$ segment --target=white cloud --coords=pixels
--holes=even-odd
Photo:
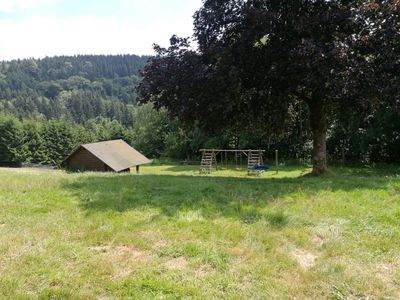
[[[53,2],[52,0],[0,0],[0,12],[10,13],[16,11],[22,10],[26,10],[30,8],[44,4],[47,4]]]
[[[145,54],[153,54],[152,46],[153,42],[167,47],[171,35],[188,36],[192,34],[193,12],[201,6],[201,0],[187,0],[180,5],[171,5],[170,0],[115,0],[115,4],[111,10],[105,13],[109,17],[104,17],[104,12],[91,11],[88,15],[79,15],[79,6],[76,7],[73,15],[62,15],[62,11],[57,14],[55,11],[41,9],[45,5],[57,3],[63,4],[65,0],[0,0],[0,12],[4,12],[9,16],[0,19],[0,60],[8,60],[18,58],[39,57],[59,55],[92,54],[120,54],[124,53]],[[18,16],[18,12],[25,13]]]
[[[22,20],[6,19],[0,19],[0,60],[8,60],[16,58],[39,57],[59,55],[92,54],[120,54],[124,53],[147,54],[152,54],[152,43],[158,43],[166,46],[171,35],[175,33],[186,36],[191,34],[191,27],[187,25],[187,20],[177,20],[173,23],[163,25],[156,22],[150,27],[122,21],[114,17],[105,18],[89,16],[63,18],[49,17],[34,17]]]

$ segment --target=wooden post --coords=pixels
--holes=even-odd
[[[275,150],[275,156],[276,170],[277,175],[278,173],[278,164],[279,166],[278,159],[278,150]]]

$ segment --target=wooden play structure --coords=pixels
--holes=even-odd
[[[201,149],[202,155],[201,163],[200,168],[200,173],[210,174],[214,167],[217,171],[219,168],[223,169],[225,164],[225,169],[228,165],[228,154],[234,154],[236,169],[241,170],[242,168],[242,156],[244,156],[247,161],[247,170],[249,175],[254,174],[258,174],[262,171],[263,167],[266,168],[263,164],[263,157],[265,150],[261,150],[259,149],[255,150],[251,149],[247,150],[220,149],[219,149]],[[220,158],[220,164],[218,164],[218,155]]]

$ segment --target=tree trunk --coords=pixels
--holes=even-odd
[[[319,175],[324,174],[327,170],[327,164],[326,141],[327,122],[326,113],[322,105],[318,105],[319,104],[310,104],[310,123],[313,134],[313,154],[312,158],[313,168],[312,175]]]

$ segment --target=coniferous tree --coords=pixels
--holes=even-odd
[[[21,135],[21,130],[18,122],[15,118],[8,116],[4,116],[0,115],[0,165],[9,166],[13,166],[18,165],[21,161],[20,145]]]

